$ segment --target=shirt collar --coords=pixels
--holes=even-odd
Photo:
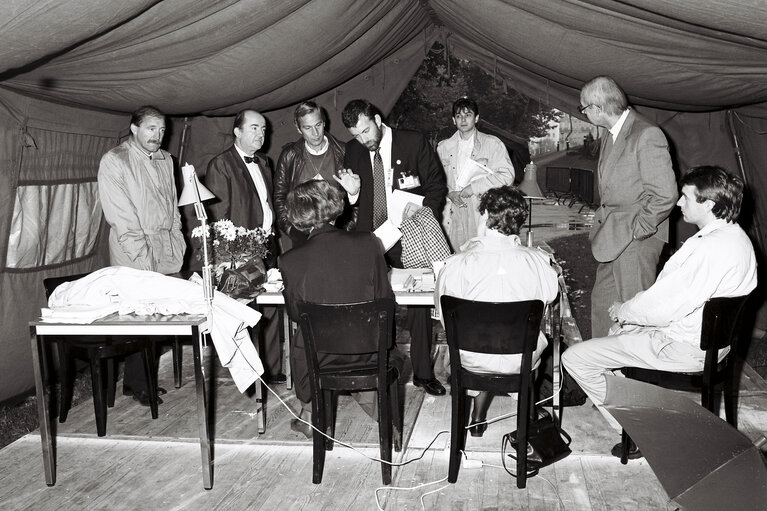
[[[308,145],[309,144],[305,142],[305,147],[307,151],[308,152],[313,155],[320,155],[324,154],[327,150],[329,146],[328,137],[324,135],[323,144],[319,150],[315,150]]]
[[[611,126],[610,130],[609,130],[612,136],[614,142],[626,120],[630,109],[627,108],[621,115],[621,116],[612,128]]]
[[[247,156],[250,158],[251,156],[245,153],[235,142],[234,145],[235,148],[238,153],[243,160],[244,163],[244,157]],[[256,156],[255,152],[254,154],[254,158]]]
[[[383,133],[381,141],[379,144],[379,152],[382,154],[390,154],[391,149],[392,145],[392,130],[382,122],[381,127]]]
[[[151,160],[164,160],[165,158],[163,153],[161,149],[159,149],[152,153],[150,153],[141,148],[134,138],[131,138],[130,141],[131,146],[141,155],[145,158]]]
[[[699,232],[695,235],[699,237],[706,235],[716,230],[723,228],[729,224],[726,220],[718,218],[710,222],[698,231]]]

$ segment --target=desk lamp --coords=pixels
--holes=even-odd
[[[532,161],[527,165],[525,166],[523,180],[518,186],[518,190],[523,193],[525,199],[529,200],[529,214],[527,238],[527,247],[533,247],[532,216],[532,205],[533,199],[546,199],[537,182],[537,167]]]

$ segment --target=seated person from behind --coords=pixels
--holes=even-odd
[[[558,275],[551,263],[550,255],[542,250],[523,246],[519,238],[519,232],[527,216],[527,205],[521,192],[507,185],[489,190],[480,197],[478,210],[481,215],[477,236],[468,241],[463,251],[448,258],[438,277],[435,292],[435,303],[439,306],[441,296],[448,295],[476,301],[495,302],[521,301],[538,299],[546,303],[552,302],[558,295]],[[464,368],[477,373],[500,374],[514,374],[520,372],[521,354],[503,355],[477,353],[461,350],[461,362]],[[475,395],[471,424],[485,422],[492,396],[485,391]],[[541,355],[547,344],[545,336],[541,331],[533,357],[533,367],[537,367]],[[471,428],[472,436],[482,436],[487,426],[483,424]]]
[[[669,260],[653,285],[624,303],[615,303],[609,308],[610,317],[620,325],[611,329],[610,335],[576,344],[563,353],[562,364],[614,429],[619,433],[622,427],[603,407],[606,391],[605,372],[624,367],[635,367],[675,372],[695,372],[703,370],[705,352],[700,349],[700,341],[703,307],[710,298],[744,296],[756,287],[757,280],[755,255],[749,238],[737,223],[743,194],[743,182],[719,167],[703,166],[691,169],[680,181],[682,193],[678,202],[685,221],[696,225],[700,230],[684,242],[682,246]],[[632,458],[642,456],[634,445],[628,455]],[[621,456],[621,443],[613,447],[613,455]]]
[[[394,298],[381,245],[375,235],[368,231],[345,231],[332,225],[344,209],[344,191],[326,181],[312,180],[296,186],[287,196],[286,207],[288,219],[294,227],[308,234],[306,243],[290,250],[280,257],[279,264],[285,286],[283,292],[289,316],[294,321],[298,320],[297,304],[302,301],[327,304],[352,303],[382,298]],[[296,396],[301,402],[300,418],[311,423],[311,393],[306,356],[300,328],[291,342],[291,360]],[[375,364],[377,354],[358,355],[319,355],[321,365]],[[354,397],[370,416],[377,417],[375,391],[354,393]],[[294,419],[291,428],[311,438],[311,427]],[[402,358],[396,350],[390,357],[390,362],[401,366]]]

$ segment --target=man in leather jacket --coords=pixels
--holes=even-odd
[[[274,198],[278,224],[281,232],[289,236],[290,246],[298,246],[307,240],[306,234],[294,228],[288,220],[285,206],[288,193],[300,184],[313,179],[321,179],[340,188],[340,184],[333,178],[338,170],[344,168],[345,143],[341,142],[325,131],[325,122],[323,112],[312,100],[298,104],[294,114],[295,125],[302,138],[284,146],[277,163],[274,182]],[[336,227],[349,228],[353,223],[352,218],[353,210],[347,206],[343,215],[336,221]],[[283,252],[289,248],[283,246]]]

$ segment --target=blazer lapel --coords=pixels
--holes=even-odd
[[[600,158],[599,167],[599,175],[600,181],[603,185],[601,195],[605,195],[604,193],[615,180],[614,178],[620,179],[623,176],[616,176],[612,170],[618,160],[619,161],[626,146],[626,140],[628,133],[632,130],[635,117],[635,112],[631,109],[623,125],[614,142],[610,144],[613,135],[608,131],[606,135],[607,139],[602,146],[606,153],[604,158]]]

